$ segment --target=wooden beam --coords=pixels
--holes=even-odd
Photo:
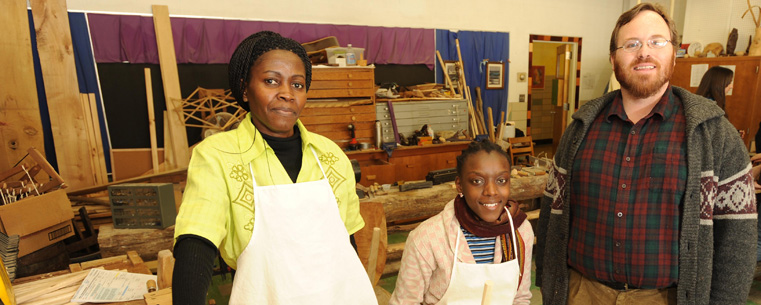
[[[44,152],[44,144],[39,105],[36,87],[26,1],[13,0],[3,2],[3,8],[0,12],[0,26],[3,30],[3,39],[0,39],[0,67],[3,67],[0,77],[0,144],[0,172],[12,169],[16,163],[23,159],[28,149],[34,147]]]
[[[168,127],[170,139],[165,138],[165,147],[168,159],[166,165],[168,169],[182,168],[188,166],[190,154],[185,126],[182,123],[181,93],[172,32],[168,9],[167,5],[152,5],[154,24],[158,48],[160,66],[164,90],[168,121],[164,121],[164,125]]]
[[[73,187],[83,187],[95,185],[89,151],[83,143],[87,143],[87,136],[85,130],[84,114],[80,104],[76,71],[69,23],[65,0],[31,0],[31,4],[35,29],[37,36],[37,45],[43,76],[54,142],[59,173],[65,180],[67,184]]]
[[[145,78],[146,94],[148,110],[149,126],[150,135],[151,155],[153,173],[158,173],[159,169],[157,142],[154,107],[153,99],[152,84],[151,79],[150,68],[145,68],[144,70]]]

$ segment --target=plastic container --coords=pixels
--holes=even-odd
[[[354,66],[357,64],[356,61],[356,55],[353,49],[351,44],[349,44],[347,45],[346,56],[346,65],[349,66]]]

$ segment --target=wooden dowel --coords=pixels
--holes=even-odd
[[[492,292],[491,294],[492,286],[492,282],[491,280],[487,280],[484,285],[484,289],[482,299],[481,305],[489,305],[491,302],[491,298]]]
[[[494,124],[493,121],[493,112],[491,107],[488,107],[487,109],[488,119],[489,123],[487,127],[488,129],[488,133],[491,141],[494,142],[495,142]]]

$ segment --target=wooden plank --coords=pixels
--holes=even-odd
[[[99,171],[98,176],[100,177],[99,184],[106,183],[108,182],[108,174],[105,159],[105,151],[103,147],[102,136],[100,127],[99,112],[97,106],[98,103],[94,93],[88,93],[89,107],[90,112],[92,117],[93,129],[95,136],[96,141],[95,144],[96,156],[97,158],[95,162],[98,164]]]
[[[152,5],[154,25],[155,29],[158,48],[160,66],[164,90],[168,121],[163,122],[165,126],[169,126],[170,140],[165,137],[165,147],[168,158],[166,166],[167,169],[172,169],[184,167],[188,165],[190,155],[185,127],[182,123],[182,118],[181,93],[171,26],[168,9],[167,5]]]
[[[0,142],[4,144],[0,149],[0,173],[9,170],[26,155],[28,149],[34,147],[44,152],[44,145],[42,127],[35,78],[28,19],[26,1],[14,0],[3,2],[3,8],[0,12],[0,26],[3,32],[3,39],[0,39],[0,67],[4,67],[0,76]]]
[[[87,143],[83,113],[78,94],[78,86],[68,17],[65,0],[31,0],[31,4],[37,39],[37,45],[43,76],[53,136],[59,173],[64,179],[68,185],[75,188],[95,185],[88,149],[83,143]]]
[[[157,143],[157,139],[155,127],[155,119],[153,99],[152,85],[151,80],[150,68],[145,68],[144,70],[145,78],[146,94],[148,110],[150,136],[151,152],[152,168],[154,173],[157,173],[159,170],[159,161]]]
[[[89,102],[87,94],[80,94],[80,101],[84,116],[85,128],[87,139],[87,143],[81,143],[81,145],[86,145],[90,155],[89,161],[93,169],[92,173],[94,182],[98,184],[104,183],[99,179],[98,174],[100,171],[96,162],[97,156],[95,145],[96,140],[94,131],[94,127],[92,124],[92,118],[91,114],[89,110]]]

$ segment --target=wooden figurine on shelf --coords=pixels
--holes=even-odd
[[[733,28],[729,35],[728,40],[726,46],[726,55],[729,56],[734,56],[735,54],[735,49],[737,44],[738,36],[738,32],[737,28]]]

